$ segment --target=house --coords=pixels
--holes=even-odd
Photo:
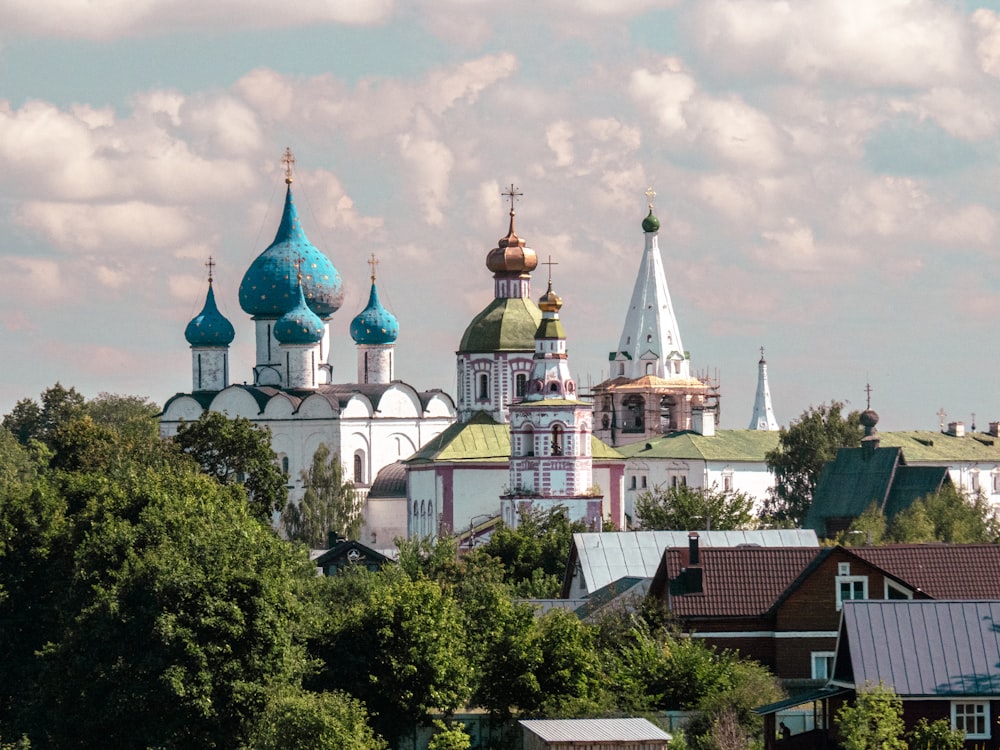
[[[892,545],[876,547],[806,549],[802,548],[701,548],[694,534],[688,549],[668,548],[650,587],[650,596],[656,597],[686,632],[719,648],[735,649],[770,668],[790,692],[814,689],[824,685],[833,673],[841,609],[850,600],[1000,599],[1000,545]]]
[[[631,750],[666,750],[672,736],[644,718],[617,718],[613,719],[581,719],[523,720],[519,722],[523,730],[523,750],[564,750],[586,748],[590,750],[627,748]]]
[[[803,527],[815,530],[821,536],[831,538],[850,528],[855,519],[873,504],[890,520],[917,500],[935,492],[951,482],[947,466],[909,466],[900,447],[880,447],[880,437],[875,427],[878,421],[878,414],[869,408],[861,414],[861,421],[866,431],[860,448],[841,448],[833,461],[826,464],[818,480],[812,503],[803,523]]]
[[[389,557],[359,542],[351,540],[339,539],[334,542],[330,548],[315,558],[314,563],[325,575],[330,576],[336,575],[342,569],[353,566],[362,566],[373,572],[379,570],[386,564],[392,562]]]
[[[996,724],[1000,705],[1000,600],[941,601],[915,600],[861,600],[844,602],[833,676],[820,691],[756,709],[765,716],[765,747],[785,749],[833,747],[836,739],[835,715],[841,706],[852,701],[865,686],[880,683],[891,688],[903,701],[903,720],[909,730],[923,717],[931,722],[946,718],[952,729],[966,732],[965,748],[980,750],[1000,749],[1000,733]],[[780,740],[775,739],[776,711],[795,703],[813,702],[821,719],[810,732]]]
[[[671,547],[687,548],[689,531],[643,531],[574,533],[561,593],[561,598],[584,598],[624,577],[652,579],[658,569],[665,550]],[[732,547],[743,546],[766,547],[810,547],[818,550],[819,544],[814,532],[795,529],[776,530],[698,531],[700,547]]]

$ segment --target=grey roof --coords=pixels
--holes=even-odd
[[[881,681],[903,697],[936,696],[1000,696],[1000,601],[880,600],[845,600],[834,682],[858,687]]]
[[[687,547],[689,531],[670,530],[666,531],[601,532],[574,534],[570,560],[578,563],[589,593],[625,577],[653,578],[665,550],[672,547]],[[699,531],[699,544],[703,547],[736,547],[744,545],[766,547],[819,547],[815,531],[798,529],[781,529],[783,530]],[[575,565],[570,568],[569,574],[574,575]]]
[[[619,742],[626,741],[671,740],[671,735],[644,718],[618,718],[616,719],[567,719],[545,720],[523,720],[519,722],[525,729],[545,741],[552,742],[578,742],[582,741],[597,742],[606,741]]]
[[[406,498],[406,469],[402,461],[397,461],[382,468],[378,473],[369,491],[368,498]]]

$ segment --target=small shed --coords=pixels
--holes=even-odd
[[[519,722],[523,729],[523,750],[547,750],[554,749],[593,750],[666,750],[671,739],[671,735],[644,718],[616,718],[608,719],[523,720]]]

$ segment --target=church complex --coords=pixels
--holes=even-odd
[[[192,389],[168,399],[161,415],[161,434],[169,436],[207,410],[245,418],[271,431],[273,448],[289,478],[289,499],[302,497],[302,475],[321,443],[340,456],[346,477],[355,482],[365,519],[361,542],[387,548],[394,538],[461,534],[472,544],[477,530],[500,519],[515,526],[520,510],[561,507],[596,531],[609,519],[618,529],[628,529],[637,495],[653,488],[682,484],[743,491],[761,500],[773,481],[763,456],[778,445],[778,425],[773,411],[763,350],[758,365],[758,387],[748,430],[717,429],[721,396],[717,381],[693,372],[672,305],[660,251],[652,190],[647,191],[648,214],[641,222],[644,243],[620,339],[609,355],[610,377],[583,395],[570,375],[567,342],[575,333],[565,331],[559,316],[563,303],[549,270],[546,291],[536,300],[530,286],[539,258],[515,230],[515,186],[505,192],[510,204],[508,232],[486,256],[486,267],[493,275],[493,298],[463,331],[456,354],[456,399],[441,389],[419,391],[396,377],[395,347],[400,322],[380,303],[373,255],[369,301],[349,325],[358,360],[354,383],[333,383],[328,323],[343,301],[343,280],[329,258],[308,240],[293,199],[292,155],[285,150],[285,207],[273,242],[249,265],[239,289],[239,306],[253,321],[257,351],[250,381],[230,383],[229,347],[235,336],[234,325],[217,310],[210,261],[205,305],[184,332],[191,351]],[[911,462],[948,467],[957,486],[982,490],[1000,504],[1000,430],[967,436],[958,423],[942,433],[887,433],[881,444],[899,444]]]

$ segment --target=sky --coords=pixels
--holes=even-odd
[[[102,392],[145,396],[158,403],[191,388],[191,357],[183,330],[204,304],[210,255],[217,302],[238,332],[229,358],[233,382],[252,380],[253,326],[236,299],[243,273],[274,237],[284,194],[283,151],[293,150],[295,199],[309,240],[329,256],[345,281],[345,301],[332,322],[334,380],[355,381],[356,361],[348,325],[368,301],[370,256],[376,254],[380,299],[400,320],[395,376],[419,388],[455,392],[455,353],[466,325],[494,296],[485,255],[508,230],[504,186],[518,187],[516,230],[551,268],[575,376],[583,389],[608,377],[608,353],[617,347],[642,251],[647,188],[654,188],[660,250],[691,369],[721,382],[721,427],[745,428],[751,418],[761,346],[765,348],[775,416],[785,426],[810,406],[837,400],[864,409],[867,383],[883,430],[938,429],[941,417],[985,430],[1000,408],[1000,3],[970,0],[297,0],[0,0],[0,414],[58,381],[92,398]],[[546,291],[544,265],[534,274],[533,297]]]

